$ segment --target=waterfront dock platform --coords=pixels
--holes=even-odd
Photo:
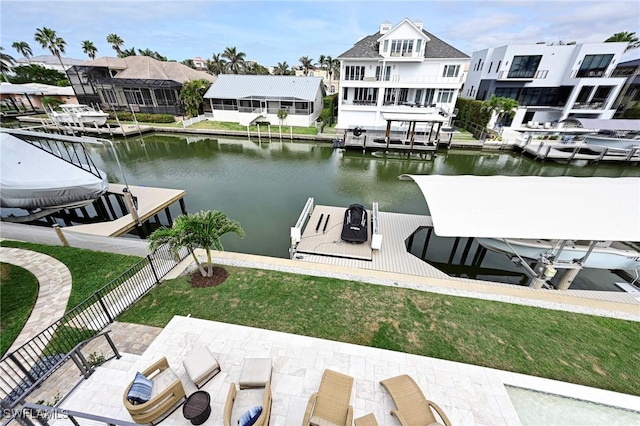
[[[515,144],[516,149],[520,150],[525,154],[537,160],[544,160],[548,159],[556,161],[569,163],[573,161],[601,162],[626,163],[636,163],[640,162],[640,148],[634,148],[627,150],[618,150],[602,148],[594,149],[594,147],[583,143],[564,144],[559,142],[540,141],[536,140],[529,143]]]
[[[370,261],[372,257],[371,240],[371,226],[369,220],[368,240],[361,244],[345,242],[341,240],[341,234],[344,218],[345,208],[318,205],[314,208],[310,218],[303,232],[301,240],[298,244],[296,252],[303,254],[312,254]],[[368,211],[370,218],[372,212]]]
[[[144,223],[154,216],[158,214],[175,202],[180,202],[184,214],[185,211],[184,202],[185,190],[180,190],[128,185],[129,191],[137,200],[137,213],[140,223]],[[138,224],[130,212],[116,220],[89,224],[70,226],[65,228],[65,232],[74,232],[95,235],[117,237],[136,229]],[[109,183],[108,192],[118,194],[124,194],[125,185]]]
[[[56,124],[52,120],[43,118],[33,117],[16,117],[21,123],[30,123],[34,124],[33,130],[41,130],[63,132],[67,134],[87,134],[95,137],[108,136],[113,136],[126,137],[144,134],[154,131],[154,127],[147,125],[125,124],[116,125],[114,124],[109,124],[105,126],[99,127],[86,126],[82,125],[76,126]]]

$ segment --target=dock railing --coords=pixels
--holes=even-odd
[[[310,217],[313,211],[314,207],[314,197],[309,197],[294,227],[291,228],[290,233],[291,245],[290,250],[290,258],[293,258],[295,255],[295,248],[300,241],[301,241],[302,229],[305,224],[306,220]]]
[[[372,205],[372,231],[371,248],[374,250],[380,250],[382,242],[382,235],[379,228],[379,220],[378,216],[379,214],[379,210],[378,203],[374,202]]]

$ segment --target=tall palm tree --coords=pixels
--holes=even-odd
[[[631,49],[640,47],[640,39],[637,37],[635,32],[619,32],[612,35],[612,36],[605,40],[605,42],[628,42],[628,46],[625,50],[625,52]]]
[[[301,63],[301,68],[304,72],[304,75],[307,76],[310,69],[313,69],[313,60],[307,56],[304,56],[299,58],[299,62]]]
[[[209,72],[215,75],[224,74],[227,66],[227,62],[222,56],[221,54],[213,54],[212,60],[207,60],[206,65]]]
[[[30,64],[29,58],[33,56],[32,50],[27,42],[14,42],[13,41],[12,46],[18,53],[26,58],[29,64]]]
[[[320,69],[324,71],[326,70],[326,56],[324,55],[320,55],[318,60],[317,67],[318,65]]]
[[[334,75],[337,78],[339,74],[340,68],[340,62],[338,59],[334,59],[330,56],[327,56],[325,61],[327,65],[327,69],[330,79],[332,79]]]
[[[116,34],[112,34],[107,35],[106,40],[107,42],[112,45],[112,47],[116,52],[118,57],[122,57],[122,52],[121,48],[124,44],[124,42],[122,38],[121,38]]]
[[[120,52],[118,56],[122,58],[130,56],[137,56],[136,54],[136,50],[133,46],[132,48],[123,50]]]
[[[13,67],[15,64],[15,59],[10,55],[3,52],[4,48],[0,46],[0,71],[4,77],[4,81],[9,82],[8,78],[7,73],[12,71]]]
[[[222,54],[224,58],[228,59],[227,68],[235,74],[239,74],[243,67],[245,60],[246,54],[243,52],[238,52],[235,47],[227,47]]]
[[[192,117],[198,116],[203,102],[203,96],[212,84],[210,81],[203,79],[199,79],[195,80],[191,80],[184,82],[180,92],[180,97],[186,108],[187,114]]]
[[[88,40],[84,40],[82,43],[82,48],[84,53],[88,55],[90,59],[94,60],[96,56],[97,52],[97,48],[95,46],[92,42]]]
[[[66,69],[63,63],[60,55],[65,53],[66,42],[62,38],[58,36],[54,30],[44,27],[41,29],[37,29],[34,37],[35,41],[39,43],[41,47],[49,50],[52,54],[58,58],[64,72],[66,73]]]
[[[274,74],[277,75],[289,75],[289,66],[286,61],[284,62],[278,62],[277,66],[274,69]]]
[[[193,59],[186,59],[181,62],[184,65],[189,67],[193,69],[196,69],[195,63],[194,63]]]
[[[228,218],[223,212],[213,210],[211,211],[201,211],[197,213],[181,215],[175,221],[172,228],[161,228],[152,233],[149,238],[150,250],[154,250],[161,245],[166,243],[175,251],[181,247],[196,248],[205,248],[207,255],[208,270],[206,274],[196,259],[201,275],[209,277],[213,276],[213,269],[211,249],[222,251],[221,237],[225,234],[232,232],[243,238],[245,234],[239,223]]]

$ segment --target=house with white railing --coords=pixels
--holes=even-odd
[[[420,112],[452,116],[458,93],[462,86],[464,71],[469,62],[469,56],[425,30],[422,22],[405,19],[393,27],[389,22],[382,23],[376,33],[365,37],[355,43],[352,48],[338,56],[341,64],[338,123],[337,128],[347,129],[357,127],[365,129],[384,129],[386,125],[384,113],[415,113]]]
[[[321,77],[306,77],[286,76],[221,74],[204,95],[205,102],[209,102],[209,108],[204,109],[209,112],[208,119],[214,121],[234,122],[243,125],[247,125],[257,122],[269,122],[275,125],[299,126],[306,127],[314,124],[322,110],[325,93]],[[286,113],[279,116],[280,110]]]
[[[610,119],[615,112],[615,100],[626,81],[626,77],[616,75],[614,71],[626,48],[628,43],[552,44],[539,43],[524,45],[508,45],[474,52],[461,97],[487,101],[492,95],[516,99],[520,106],[511,123],[511,127],[527,126],[532,127],[547,125],[569,118]]]

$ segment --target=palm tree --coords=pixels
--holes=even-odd
[[[310,69],[313,69],[313,60],[307,56],[304,56],[299,58],[299,60],[302,65],[301,64],[301,69],[304,71],[304,75],[307,76]]]
[[[212,84],[210,81],[203,79],[199,79],[195,80],[191,80],[184,82],[180,92],[180,97],[185,106],[187,114],[192,117],[198,116],[203,102],[203,96]]]
[[[286,61],[284,62],[278,62],[277,66],[274,69],[274,74],[277,75],[289,75],[289,66]]]
[[[625,52],[631,49],[640,47],[640,39],[637,37],[635,32],[619,32],[612,35],[612,36],[605,40],[605,42],[628,42],[628,46],[625,50]]]
[[[317,66],[319,66],[321,70],[325,71],[327,69],[326,66],[326,56],[324,55],[320,55],[318,61]]]
[[[245,60],[246,53],[242,52],[238,52],[235,47],[227,47],[222,54],[222,56],[230,61],[227,64],[227,68],[235,74],[239,74],[243,67]]]
[[[64,72],[66,73],[66,69],[63,63],[60,55],[65,53],[66,42],[61,37],[57,36],[56,31],[45,27],[41,29],[37,29],[34,39],[40,44],[42,48],[48,49],[52,54],[58,58]]]
[[[90,59],[94,60],[96,56],[97,50],[97,49],[93,43],[94,42],[92,42],[88,40],[84,40],[82,43],[82,48],[84,53],[88,55]]]
[[[189,67],[193,69],[197,69],[196,68],[194,61],[191,59],[187,59],[180,62],[184,65]]]
[[[500,122],[503,116],[513,117],[519,105],[518,101],[514,99],[505,97],[497,97],[493,94],[488,101],[484,101],[482,108],[487,111],[490,111],[497,114],[497,118],[493,128]]]
[[[132,48],[123,50],[120,52],[118,56],[122,58],[130,56],[137,56],[136,54],[136,50],[133,46]]]
[[[15,59],[11,56],[3,52],[4,48],[0,46],[0,71],[4,77],[4,81],[9,82],[8,78],[7,73],[12,71],[13,67],[15,64]]]
[[[232,232],[243,238],[245,234],[239,223],[228,218],[223,212],[213,210],[211,211],[201,211],[197,213],[181,215],[176,219],[172,228],[160,228],[149,236],[149,249],[154,250],[163,244],[168,244],[174,252],[181,247],[196,248],[205,248],[207,255],[208,269],[206,273],[200,263],[195,259],[201,274],[207,277],[213,276],[213,269],[211,249],[222,251],[221,237],[225,234]]]
[[[124,45],[124,41],[116,34],[109,34],[106,38],[107,42],[112,45],[112,47],[116,52],[118,57],[122,57],[122,52],[120,47]]]
[[[213,54],[212,60],[207,60],[206,65],[209,72],[215,75],[224,74],[227,66],[227,62],[222,56],[221,54]]]
[[[26,58],[29,64],[30,64],[29,58],[33,56],[32,50],[27,42],[13,42],[12,46],[18,53]]]

